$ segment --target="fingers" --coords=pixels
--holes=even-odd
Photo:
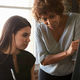
[[[73,48],[73,49],[75,52],[78,48],[80,39],[77,40],[72,42],[71,44]]]
[[[79,39],[75,41],[72,41],[72,42],[68,50],[68,54],[71,55],[76,51],[77,51],[80,39]]]

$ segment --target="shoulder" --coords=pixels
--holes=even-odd
[[[70,18],[75,20],[80,19],[80,14],[76,13],[71,13],[69,12],[68,14]]]
[[[48,27],[43,23],[41,23],[37,25],[36,30],[40,31],[46,29]]]
[[[80,23],[80,14],[76,13],[73,13],[69,12],[65,15],[68,15],[67,24],[68,25],[70,25],[71,27],[71,25],[75,27],[75,25]]]
[[[28,51],[23,50],[25,51],[23,51],[24,56],[28,56],[25,58],[28,58],[29,66],[30,67],[32,68],[35,63],[36,59],[33,54]]]
[[[24,50],[20,50],[22,51],[17,55],[18,62],[21,64],[22,61],[22,64],[25,64],[23,65],[28,64],[29,68],[33,68],[32,67],[35,63],[36,59],[33,54],[28,51]]]
[[[43,23],[41,23],[37,25],[35,29],[36,34],[40,35],[45,34],[48,30],[49,27]]]
[[[28,51],[24,50],[22,50],[19,55],[20,56],[26,58],[30,60],[30,59],[35,61],[36,59],[32,53]]]

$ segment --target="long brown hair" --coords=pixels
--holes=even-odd
[[[0,40],[0,51],[6,51],[10,45],[10,51],[12,48],[12,33],[16,34],[18,30],[19,30],[27,26],[30,26],[31,28],[31,25],[28,21],[28,20],[20,16],[16,16],[18,15],[14,16],[13,16],[8,19],[5,23],[3,27],[3,28]]]

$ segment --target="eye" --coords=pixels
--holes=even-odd
[[[28,35],[23,35],[21,36],[26,37]]]
[[[28,36],[28,33],[23,33],[22,36],[24,37]]]
[[[54,15],[50,15],[50,18],[54,18],[56,16]]]
[[[46,21],[48,19],[46,18],[42,18],[43,21]]]
[[[28,37],[26,36],[30,37],[30,34],[27,33],[22,35],[24,37]]]

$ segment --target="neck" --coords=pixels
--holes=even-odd
[[[2,51],[6,54],[10,54],[14,55],[19,54],[20,50],[18,49],[12,48],[10,52],[10,48],[9,47],[6,51]]]
[[[64,26],[65,25],[67,21],[68,15],[63,15],[61,18],[61,20],[59,26],[60,28],[60,26]]]

